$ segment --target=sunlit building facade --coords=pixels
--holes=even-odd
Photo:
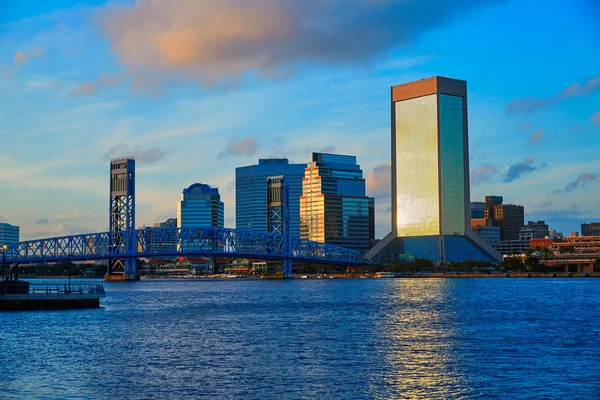
[[[260,159],[258,164],[236,168],[235,190],[236,204],[236,230],[248,230],[260,232],[270,232],[268,210],[269,212],[267,181],[274,177],[284,177],[289,185],[290,229],[291,238],[300,238],[300,220],[299,203],[302,192],[302,181],[306,164],[290,164],[287,158],[272,158],[268,159]]]
[[[374,199],[366,196],[365,182],[362,171],[356,161],[356,157],[344,155],[321,153],[313,153],[311,162],[307,165],[302,183],[302,195],[300,199],[300,237],[319,242],[337,245],[363,252],[368,251],[374,238]]]
[[[221,199],[217,188],[213,188],[206,184],[196,183],[183,190],[181,195],[181,199],[177,204],[177,228],[224,228],[224,205]]]
[[[376,254],[404,253],[438,262],[473,260],[499,261],[500,255],[470,229],[471,210],[469,180],[467,102],[466,81],[435,77],[391,87],[392,117],[392,232],[367,255],[374,258]]]

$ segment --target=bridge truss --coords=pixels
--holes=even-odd
[[[328,264],[359,265],[366,262],[358,251],[332,245],[301,239],[291,239],[291,243],[286,246],[284,235],[231,229],[201,228],[147,228],[142,230],[134,230],[132,236],[136,238],[136,248],[131,251],[121,239],[124,232],[103,232],[33,240],[20,242],[8,245],[6,252],[6,262],[14,264],[25,264],[49,262],[120,259],[133,261],[138,258],[201,256],[212,257],[232,257]]]

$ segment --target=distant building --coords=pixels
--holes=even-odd
[[[409,255],[429,259],[437,263],[458,262],[467,260],[500,261],[501,255],[471,230],[467,96],[467,85],[465,81],[439,77],[434,77],[391,87],[392,207],[391,218],[392,232],[383,239],[366,256],[375,261],[391,261],[389,254],[399,258]]]
[[[502,240],[519,240],[519,231],[524,225],[524,207],[520,205],[504,204],[494,206],[493,221],[493,226],[500,226],[501,236]]]
[[[501,239],[500,238],[500,228],[496,226],[480,226],[482,225],[471,228],[473,231],[489,244],[493,246],[500,244]]]
[[[502,255],[519,254],[523,254],[526,250],[530,248],[529,241],[513,240],[501,240],[499,244],[493,245]]]
[[[356,157],[352,156],[322,153],[312,153],[312,160],[305,169],[305,176],[302,182],[302,195],[300,199],[300,237],[314,241],[336,245],[364,252],[368,251],[374,238],[374,199],[366,196],[365,180],[362,171],[356,161]]]
[[[470,203],[471,211],[471,220],[476,219],[484,219],[485,217],[486,203],[481,201],[474,201]]]
[[[494,208],[499,205],[503,205],[503,197],[501,196],[485,196],[485,201],[486,205],[484,213],[484,218],[489,219],[494,219]]]
[[[163,222],[158,222],[154,224],[154,227],[157,228],[177,228],[177,218],[170,218]]]
[[[213,188],[206,184],[195,183],[182,192],[181,199],[177,204],[177,228],[224,228],[224,206],[222,202],[217,188]]]
[[[550,235],[550,230],[548,224],[545,223],[545,221],[528,221],[526,225],[524,225],[522,229],[529,229],[533,231],[533,234],[531,238],[544,238]]]
[[[600,236],[600,222],[591,222],[589,223],[582,223],[581,226],[581,235],[584,236]]]
[[[0,246],[6,245],[19,242],[20,230],[19,226],[13,225],[6,223],[0,223]]]
[[[290,164],[287,158],[271,158],[269,159],[259,159],[258,165],[253,165],[236,168],[235,190],[236,202],[236,229],[241,230],[248,230],[260,232],[268,232],[267,179],[274,177],[285,177],[290,189],[290,235],[294,238],[300,238],[300,216],[299,205],[302,192],[302,181],[306,164]]]

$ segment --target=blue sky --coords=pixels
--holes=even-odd
[[[514,0],[502,1],[284,0],[192,0],[103,2],[99,1],[0,1],[0,219],[21,226],[21,239],[106,230],[108,223],[108,159],[119,156],[137,157],[137,226],[147,225],[174,216],[182,189],[197,181],[218,187],[225,203],[225,225],[235,227],[234,167],[256,163],[259,157],[287,157],[293,162],[307,162],[312,150],[356,155],[368,182],[368,194],[376,198],[377,238],[390,230],[389,166],[390,142],[389,86],[440,74],[468,81],[472,201],[488,195],[503,195],[506,203],[525,205],[527,219],[545,219],[554,228],[565,233],[578,230],[581,221],[599,220],[600,123],[600,6],[593,0],[552,1]]]

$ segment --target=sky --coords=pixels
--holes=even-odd
[[[527,220],[546,220],[552,228],[567,234],[580,229],[580,222],[600,221],[600,2],[593,0],[450,0],[150,0],[144,1],[0,0],[0,220],[21,226],[21,240],[108,230],[109,188],[109,159],[133,155],[136,160],[136,226],[148,226],[174,216],[183,189],[198,181],[218,188],[225,205],[225,227],[235,227],[235,167],[256,164],[259,158],[286,157],[293,163],[307,163],[313,150],[356,155],[367,180],[367,194],[376,199],[376,237],[382,238],[390,229],[390,86],[437,75],[466,80],[468,88],[471,200],[483,200],[485,195],[502,195],[506,203],[524,205]]]

